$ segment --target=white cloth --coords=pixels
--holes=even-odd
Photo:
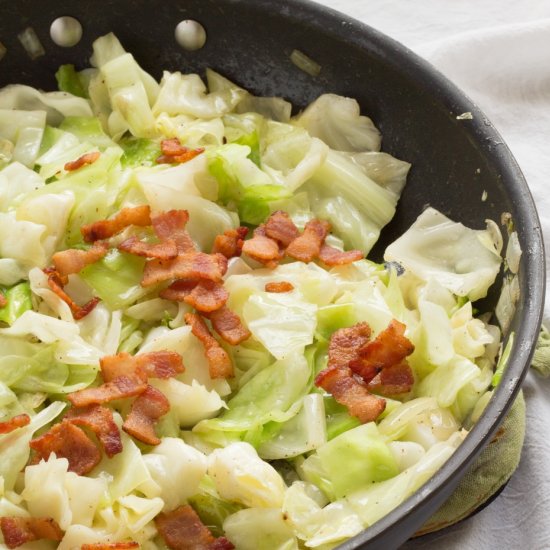
[[[428,60],[461,88],[478,104],[501,134],[515,156],[526,177],[537,206],[548,251],[550,244],[550,194],[547,189],[550,182],[550,3],[546,0],[459,0],[318,0],[318,2],[348,14],[398,40]],[[527,408],[527,433],[520,466],[504,491],[492,504],[475,516],[438,534],[432,535],[407,543],[402,550],[441,548],[448,550],[492,550],[496,548],[535,550],[550,549],[550,380],[543,380],[530,373],[524,386]],[[545,324],[550,327],[550,298],[545,306]],[[550,274],[550,262],[546,261],[547,282]]]

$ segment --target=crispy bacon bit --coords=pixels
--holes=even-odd
[[[1,308],[5,307],[8,303],[8,302],[5,296],[1,291],[0,293],[0,308]]]
[[[82,166],[92,164],[99,159],[100,155],[99,150],[94,152],[87,153],[81,156],[77,159],[73,161],[67,162],[64,166],[65,171],[74,171],[82,167]]]
[[[63,532],[55,520],[48,517],[2,517],[0,520],[0,528],[2,532],[6,546],[11,549],[16,548],[24,544],[34,541],[43,539],[55,541],[61,541],[63,537]]]
[[[172,138],[161,141],[161,149],[162,155],[156,159],[156,163],[183,163],[192,159],[203,152],[204,152],[204,148],[191,149],[182,145],[177,138]]]
[[[148,377],[167,379],[185,371],[181,357],[178,353],[165,350],[145,353],[133,356],[125,352],[121,352],[115,355],[101,357],[100,362],[102,376],[105,382],[110,382],[121,376],[136,376],[145,382]]]
[[[350,362],[358,357],[358,349],[368,343],[371,335],[371,329],[367,322],[361,322],[351,327],[339,329],[332,334],[329,342],[328,363],[329,367],[344,368],[348,367]]]
[[[30,419],[29,415],[25,414],[21,414],[15,416],[8,420],[0,422],[0,435],[9,433],[19,428],[26,426],[30,423]]]
[[[287,255],[295,259],[305,262],[311,262],[314,258],[318,257],[323,243],[330,229],[330,224],[324,220],[312,219],[306,223],[303,233],[292,241],[288,246],[286,250]]]
[[[96,262],[103,258],[107,254],[108,248],[108,244],[97,240],[89,250],[70,249],[55,253],[52,257],[52,260],[56,270],[62,280],[70,274],[78,273],[87,266]]]
[[[172,240],[176,243],[178,254],[196,251],[195,245],[190,236],[185,229],[187,223],[189,219],[189,213],[185,210],[171,210],[160,213],[152,218],[152,224],[156,235],[161,241]]]
[[[118,399],[136,396],[144,392],[147,388],[147,384],[140,375],[132,375],[130,376],[119,376],[101,386],[83,389],[67,395],[67,399],[76,407],[86,407],[93,404],[102,404]]]
[[[319,259],[328,266],[345,265],[363,259],[364,255],[360,250],[341,251],[335,248],[325,244],[322,244],[319,254]]]
[[[206,324],[200,315],[188,312],[185,316],[185,322],[191,326],[192,333],[199,339],[205,348],[205,352],[209,365],[209,373],[212,378],[225,378],[233,376],[234,372],[231,360],[227,352],[222,348],[220,344],[211,334]]]
[[[147,226],[151,225],[150,208],[148,205],[140,205],[142,206],[124,208],[111,219],[101,220],[85,225],[81,227],[81,232],[86,242],[92,242],[109,238],[118,233],[127,227],[132,225],[139,226]]]
[[[69,422],[78,426],[83,426],[92,430],[97,437],[106,455],[110,458],[123,450],[120,432],[113,418],[113,414],[111,410],[100,405],[91,405],[81,409],[75,408],[71,408],[65,417]]]
[[[239,316],[225,306],[224,306],[219,309],[204,315],[210,320],[215,331],[227,342],[232,345],[236,345],[247,339],[251,336],[250,332],[242,323]]]
[[[199,311],[204,312],[211,312],[221,308],[227,301],[229,297],[229,293],[222,284],[216,282],[205,280],[197,282],[185,280],[178,280],[168,287],[159,293],[159,296],[166,299],[178,301],[184,301]]]
[[[141,241],[135,236],[131,236],[118,245],[119,250],[135,255],[150,258],[155,258],[163,260],[172,259],[178,255],[178,250],[175,241],[170,239],[154,244]]]
[[[226,230],[223,235],[217,235],[213,243],[212,253],[221,253],[227,258],[237,257],[241,255],[244,240],[248,232],[248,228],[242,226],[235,229]]]
[[[130,412],[123,424],[122,429],[137,439],[149,445],[158,445],[161,441],[155,434],[154,426],[160,417],[168,413],[170,409],[170,403],[164,394],[152,386],[148,386],[144,393],[138,396],[132,405]]]
[[[265,284],[265,292],[282,293],[293,291],[294,287],[290,282],[286,281],[282,281],[278,282],[269,282]]]
[[[406,326],[395,319],[390,322],[387,328],[380,332],[376,338],[360,347],[359,352],[359,358],[350,362],[349,366],[354,372],[362,377],[366,382],[370,382],[375,375],[383,369],[400,363],[409,355],[414,351],[414,346],[404,335]]]
[[[253,259],[271,268],[275,267],[282,256],[278,242],[267,236],[265,232],[265,226],[262,224],[255,229],[251,239],[244,241],[242,251]]]
[[[298,229],[287,213],[283,211],[276,211],[268,218],[265,224],[265,235],[276,240],[286,247],[294,240],[299,237],[300,234]]]
[[[370,393],[366,385],[361,381],[355,378],[354,373],[348,368],[328,367],[319,373],[315,379],[315,385],[324,389],[331,394],[337,402],[347,407],[349,414],[356,417],[363,423],[374,421],[384,410],[386,405],[385,400]]]
[[[63,281],[55,269],[44,269],[44,271],[48,276],[47,283],[51,290],[68,305],[75,320],[81,319],[90,313],[96,306],[100,300],[98,297],[94,297],[88,302],[82,306],[80,306],[74,302],[70,296],[63,290]]]
[[[148,262],[145,267],[141,285],[145,287],[153,285],[157,283],[171,279],[206,279],[218,282],[221,282],[223,275],[227,269],[227,258],[220,254],[206,254],[199,251],[181,254],[172,260],[160,260],[154,259]]]
[[[414,381],[414,377],[411,368],[406,361],[385,368],[368,383],[369,390],[386,396],[402,394],[411,391]]]
[[[68,471],[73,471],[79,475],[83,475],[91,471],[101,460],[101,454],[99,450],[90,438],[86,435],[84,431],[67,420],[63,420],[62,422],[53,426],[48,432],[30,441],[29,445],[37,454],[38,460],[42,459],[47,460],[51,453],[55,453],[58,458],[66,458],[69,464]]]
[[[99,543],[83,544],[79,550],[127,550],[136,549],[140,547],[139,543],[132,541],[127,541],[125,542],[117,542],[107,543],[103,542]]]
[[[154,519],[157,529],[167,546],[173,550],[233,550],[234,546],[224,537],[216,539],[205,525],[201,521],[198,515],[190,505],[184,505],[170,512],[158,514]]]

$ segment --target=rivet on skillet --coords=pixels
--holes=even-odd
[[[50,27],[50,35],[53,42],[60,47],[71,47],[76,45],[81,40],[82,34],[82,26],[78,20],[70,16],[64,16],[58,18],[53,21]]]
[[[175,27],[175,38],[178,44],[184,49],[190,51],[198,50],[203,47],[206,41],[206,32],[203,26],[198,22],[194,20],[183,20]]]

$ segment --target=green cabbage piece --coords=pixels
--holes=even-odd
[[[60,66],[55,75],[59,90],[79,97],[86,98],[88,97],[86,82],[82,79],[80,74],[76,71],[74,65],[70,64],[65,64]]]
[[[31,290],[28,282],[23,282],[2,291],[7,301],[7,305],[1,308],[0,309],[0,320],[10,325],[27,310],[32,309]]]

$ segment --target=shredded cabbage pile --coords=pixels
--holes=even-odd
[[[223,282],[230,295],[228,304],[253,335],[238,346],[226,346],[236,369],[233,379],[210,379],[204,348],[183,320],[190,307],[158,298],[158,286],[140,286],[144,260],[116,251],[70,278],[65,290],[80,304],[97,295],[102,300],[90,314],[76,322],[67,305],[49,287],[43,269],[51,264],[52,253],[69,248],[86,248],[79,227],[114,214],[124,207],[148,204],[154,212],[180,208],[189,211],[188,231],[199,249],[209,252],[216,235],[243,224],[254,228],[276,210],[285,210],[300,229],[313,217],[329,221],[333,231],[326,243],[343,250],[354,248],[367,254],[393,215],[410,165],[380,151],[381,134],[354,100],[326,93],[294,117],[289,103],[280,98],[256,97],[212,70],[206,72],[207,85],[198,75],[165,71],[159,84],[110,33],[96,40],[90,68],[77,73],[72,66],[62,66],[56,76],[63,92],[45,92],[17,84],[0,90],[0,288],[8,303],[0,309],[0,422],[26,412],[31,424],[0,436],[0,517],[51,516],[65,533],[58,549],[80,548],[83,543],[136,541],[145,549],[166,548],[153,519],[188,502],[215,536],[225,535],[239,550],[331,549],[376,522],[412,494],[451,456],[489,399],[501,338],[500,329],[475,313],[472,302],[486,295],[501,266],[498,229],[472,230],[429,207],[386,252],[384,265],[366,259],[329,269],[317,263],[285,262],[271,270],[244,258],[232,258]],[[181,354],[186,370],[175,378],[154,381],[172,406],[155,428],[162,443],[148,447],[122,432],[123,453],[106,458],[86,477],[68,471],[68,460],[51,455],[47,461],[30,462],[29,441],[59,420],[68,406],[65,395],[97,382],[100,357],[123,351],[135,354],[167,349]],[[399,399],[387,399],[386,411],[374,422],[362,424],[312,381],[326,365],[329,338],[336,329],[367,321],[376,336],[393,318],[402,322],[415,349],[408,361],[416,378],[412,392]],[[156,164],[162,139],[177,137],[184,146],[206,148],[204,153],[181,165]],[[72,172],[64,164],[94,150],[102,153],[97,161]],[[289,281],[295,289],[281,294],[264,292],[266,282]],[[56,543],[37,541],[27,548],[54,548]]]

